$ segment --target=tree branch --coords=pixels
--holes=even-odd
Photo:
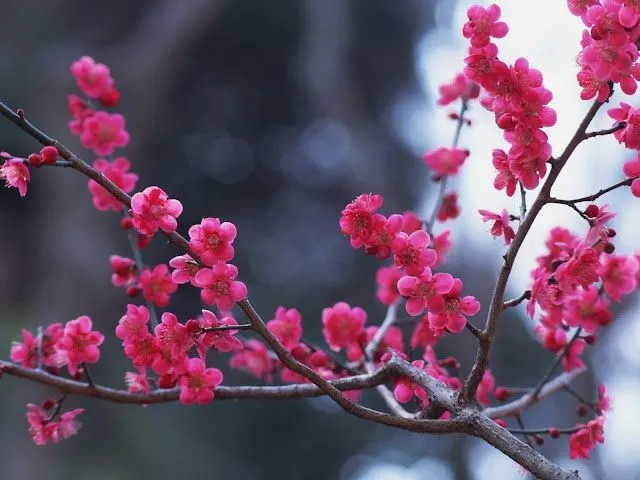
[[[597,193],[574,199],[568,200],[558,199],[553,197],[549,199],[548,203],[564,204],[564,205],[575,206],[576,203],[587,202],[593,202],[601,196],[623,186],[629,186],[636,180],[640,178],[640,177],[634,177],[632,178],[628,178],[617,183],[611,186],[604,189],[600,189]]]

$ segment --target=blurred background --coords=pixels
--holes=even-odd
[[[89,161],[94,159],[67,130],[66,94],[77,92],[68,67],[85,53],[109,66],[123,97],[118,110],[126,116],[131,142],[123,151],[141,178],[137,186],[159,185],[184,204],[183,231],[206,215],[232,221],[239,227],[235,260],[257,309],[267,321],[279,305],[301,310],[306,337],[320,342],[320,310],[341,300],[367,309],[370,324],[380,323],[385,309],[374,298],[374,274],[380,263],[352,249],[337,224],[340,210],[358,194],[371,191],[385,195],[384,214],[411,209],[430,211],[434,191],[420,156],[425,149],[450,144],[454,128],[445,109],[434,109],[438,84],[449,81],[462,67],[467,45],[459,34],[469,2],[446,0],[279,0],[266,3],[254,0],[122,1],[100,2],[23,0],[1,2],[6,42],[1,42],[0,97]],[[37,479],[235,478],[265,480],[285,478],[365,480],[522,478],[515,464],[490,447],[464,436],[427,437],[370,424],[346,415],[325,399],[273,402],[219,402],[202,408],[160,404],[149,408],[116,405],[85,398],[70,398],[68,407],[85,406],[80,434],[55,446],[35,447],[26,431],[25,403],[38,403],[56,392],[7,376],[0,381],[0,478]],[[83,176],[60,168],[34,171],[26,201],[13,190],[0,189],[0,350],[4,359],[22,327],[31,328],[88,314],[106,335],[101,362],[91,370],[98,383],[124,388],[123,372],[131,368],[112,332],[129,299],[110,284],[109,254],[130,255],[126,237],[118,227],[119,216],[94,210]],[[590,462],[569,462],[566,437],[541,446],[542,452],[564,465],[579,468],[584,478],[640,478],[633,437],[640,425],[637,407],[640,330],[624,308],[587,356],[597,378],[585,374],[574,386],[590,398],[598,382],[605,382],[617,399],[607,427],[608,440]],[[544,72],[560,121],[549,133],[554,150],[561,150],[588,106],[578,100],[574,58],[579,46],[580,22],[566,11],[565,2],[539,1],[536,6],[508,0],[500,3],[512,33],[498,44],[506,62],[523,55]],[[487,304],[504,248],[490,237],[476,212],[477,208],[518,210],[516,202],[493,190],[490,150],[505,145],[489,116],[477,106],[469,113],[475,125],[463,133],[461,145],[473,151],[463,174],[456,180],[463,208],[462,218],[449,225],[455,239],[447,270],[465,279],[465,291]],[[533,325],[520,308],[505,312],[490,365],[500,385],[532,386],[553,361],[532,336]],[[611,139],[601,139],[591,154],[582,148],[559,184],[558,197],[584,195],[620,179],[621,151]],[[514,297],[526,288],[530,270],[551,225],[561,223],[579,230],[585,227],[563,210],[550,208],[537,223],[523,251],[509,289]],[[525,414],[527,427],[572,426],[576,421],[574,400],[561,393]],[[0,149],[24,156],[41,148],[25,134],[0,118]],[[613,227],[624,231],[618,243],[621,252],[633,250],[639,222],[630,222],[624,192],[607,197],[622,212]],[[455,355],[467,370],[475,356],[475,343],[464,333],[439,343],[439,355]],[[183,320],[199,312],[197,292],[184,288],[175,296],[171,308]],[[148,265],[166,262],[176,252],[158,237],[144,253]],[[225,371],[225,385],[252,384],[256,380],[226,368],[227,356],[218,356],[210,362]],[[373,393],[366,393],[363,401],[378,408],[385,408]],[[538,25],[549,24],[553,33],[542,36]],[[481,326],[485,309],[473,320]]]

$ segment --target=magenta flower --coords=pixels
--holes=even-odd
[[[431,238],[427,232],[423,230],[419,230],[409,235],[402,232],[397,235],[395,239],[391,242],[391,248],[394,254],[394,261],[396,265],[402,268],[410,275],[420,275],[424,269],[433,266],[437,260],[437,254],[434,249],[428,248],[431,242]]]
[[[212,332],[205,333],[198,338],[197,342],[200,347],[199,352],[204,361],[207,349],[214,349],[223,352],[228,352],[244,348],[241,341],[235,336],[239,330],[221,330]],[[213,312],[203,309],[199,324],[202,328],[206,328],[237,325],[237,321],[232,316],[226,316],[219,319]]]
[[[420,315],[426,308],[431,312],[440,312],[444,306],[444,300],[443,295],[450,292],[454,284],[454,277],[447,273],[439,273],[433,274],[429,268],[425,268],[419,276],[404,276],[398,281],[397,288],[401,295],[407,299],[405,307],[408,314],[413,316]]]
[[[619,303],[623,295],[629,294],[635,290],[637,286],[636,279],[639,269],[639,263],[634,256],[626,256],[622,255],[618,256],[602,254],[600,258],[600,266],[598,270],[598,274],[602,281],[604,290],[610,298]]]
[[[178,200],[170,199],[166,193],[160,188],[155,186],[145,188],[142,192],[135,193],[131,200],[132,225],[143,235],[153,235],[159,228],[165,232],[172,232],[176,230],[177,226],[177,218],[182,212],[183,206]]]
[[[423,155],[424,162],[438,175],[454,175],[458,173],[461,166],[469,155],[469,151],[457,148],[452,148],[440,147]]]
[[[342,233],[349,236],[351,244],[353,248],[359,248],[369,240],[373,231],[374,223],[374,214],[383,205],[383,196],[375,194],[362,194],[344,208],[339,221]]]
[[[302,337],[302,321],[301,316],[298,310],[294,308],[289,309],[279,306],[275,313],[275,318],[266,323],[269,329],[287,349],[291,350],[295,346],[299,344]]]
[[[196,273],[202,268],[193,259],[190,255],[182,255],[174,257],[170,260],[169,265],[174,269],[172,273],[172,278],[175,283],[180,284],[190,283],[195,285],[194,280]]]
[[[467,11],[467,16],[469,21],[464,24],[463,29],[463,37],[470,39],[471,46],[479,48],[486,46],[490,41],[490,37],[499,38],[505,37],[508,32],[508,27],[506,23],[497,21],[500,17],[501,13],[500,8],[494,4],[485,9],[482,5],[472,5]]]
[[[463,285],[462,280],[455,278],[453,284],[448,292],[443,294],[444,306],[437,311],[430,311],[429,319],[431,328],[443,330],[446,329],[453,333],[458,333],[464,329],[467,321],[465,316],[474,316],[480,309],[480,303],[472,296],[461,297]]]
[[[100,63],[96,63],[90,56],[82,56],[79,60],[72,63],[71,72],[81,90],[88,96],[92,98],[98,98],[109,91],[112,87],[114,82],[109,69],[106,65]]]
[[[493,221],[493,224],[490,231],[491,231],[492,236],[497,237],[504,236],[505,245],[509,245],[515,236],[515,233],[513,229],[509,224],[510,219],[508,211],[505,209],[499,214],[486,210],[481,209],[477,211],[482,215],[482,222]]]
[[[323,333],[325,340],[332,350],[337,351],[354,345],[358,346],[361,335],[364,333],[364,326],[367,316],[365,311],[358,307],[351,308],[350,305],[344,302],[338,302],[332,307],[323,309],[322,315]]]
[[[258,378],[266,377],[267,381],[271,381],[271,377],[274,366],[273,361],[269,353],[264,344],[255,339],[251,339],[245,342],[244,349],[240,350],[234,351],[229,363],[231,368],[237,369],[251,374]]]
[[[109,114],[103,111],[97,111],[91,116],[86,118],[82,125],[83,129],[80,134],[80,141],[85,148],[94,150],[95,154],[100,156],[111,155],[117,147],[126,147],[129,142],[129,135],[125,128],[125,120],[123,116],[119,114]]]
[[[573,296],[567,299],[564,304],[563,315],[566,324],[572,327],[582,326],[587,334],[594,334],[600,326],[607,326],[611,321],[613,316],[609,308],[610,302],[600,296],[599,290],[595,285],[591,285],[588,289],[578,288]]]
[[[76,319],[68,321],[65,325],[62,336],[57,342],[55,346],[58,352],[60,364],[67,365],[69,372],[74,377],[78,368],[81,363],[96,363],[100,357],[99,345],[103,343],[104,339],[104,335],[98,331],[92,330],[92,321],[90,317],[86,316],[81,316]]]
[[[400,295],[397,289],[397,281],[403,276],[402,272],[398,267],[392,266],[380,267],[376,273],[376,279],[377,287],[376,296],[380,302],[384,305],[390,306],[392,304],[400,297]]]
[[[247,296],[247,288],[245,284],[236,280],[238,273],[237,268],[233,265],[220,262],[209,268],[203,268],[198,271],[194,278],[195,285],[201,289],[201,297],[203,302],[208,305],[216,305],[219,309],[230,310],[234,303],[244,300]]]
[[[229,222],[222,222],[217,218],[204,218],[200,224],[192,226],[189,230],[190,241],[189,244],[194,253],[199,256],[203,263],[209,266],[221,261],[226,262],[230,261],[234,255],[234,249],[232,245],[237,233],[235,225]]]
[[[131,165],[128,159],[124,157],[119,157],[111,162],[105,159],[98,159],[94,162],[93,167],[126,193],[129,193],[134,190],[138,179],[138,175],[128,172]],[[122,203],[113,197],[114,196],[93,180],[88,180],[88,188],[92,197],[92,201],[96,209],[103,211],[111,210],[114,211],[121,211],[124,207]]]
[[[142,288],[144,298],[159,307],[164,307],[169,304],[171,295],[178,289],[178,285],[174,282],[166,264],[159,264],[151,270],[147,268],[140,275],[139,281]]]
[[[28,168],[25,164],[22,159],[10,158],[4,161],[0,167],[0,180],[4,180],[6,187],[10,187],[17,188],[21,197],[25,197],[27,192],[27,185],[30,179],[30,173]]]
[[[192,358],[188,360],[186,373],[181,376],[179,382],[180,390],[179,399],[182,404],[189,405],[196,403],[201,405],[208,403],[214,399],[214,389],[223,382],[223,375],[221,371],[215,368],[206,368],[204,361],[199,358]]]

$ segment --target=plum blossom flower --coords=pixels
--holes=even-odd
[[[177,226],[177,218],[182,212],[183,206],[178,200],[170,199],[166,193],[160,188],[155,186],[151,186],[133,195],[131,201],[132,224],[142,235],[152,235],[159,229],[165,232],[172,232],[176,230]]]
[[[97,111],[91,116],[86,118],[82,125],[82,130],[80,134],[80,140],[83,146],[88,149],[93,149],[96,155],[104,156],[112,154],[116,148],[126,147],[129,142],[129,135],[125,128],[125,118],[119,114],[112,114],[102,111]]]
[[[275,318],[267,322],[267,326],[270,330],[286,348],[290,350],[299,343],[302,336],[302,321],[301,316],[298,310],[294,308],[290,309],[280,306],[275,313]]]
[[[104,339],[104,335],[98,331],[92,330],[92,321],[90,317],[86,316],[81,316],[76,319],[68,321],[65,325],[62,336],[56,343],[56,348],[58,352],[60,364],[67,365],[70,374],[73,376],[77,373],[78,367],[81,363],[96,363],[100,357],[99,345],[103,343]]]
[[[408,235],[402,232],[397,235],[395,239],[391,242],[391,248],[394,254],[394,260],[396,265],[403,268],[410,275],[420,275],[424,269],[433,266],[437,260],[437,253],[432,249],[428,248],[431,242],[431,238],[425,230],[420,230]]]
[[[367,316],[365,311],[358,307],[352,307],[344,302],[338,302],[332,307],[324,309],[322,313],[322,320],[323,328],[322,332],[327,343],[332,350],[337,351],[354,345],[358,345],[359,340],[364,331],[364,326]]]
[[[204,361],[199,358],[190,358],[187,363],[186,371],[180,378],[179,382],[180,390],[179,399],[182,404],[187,405],[197,403],[201,405],[208,403],[214,399],[214,389],[223,382],[223,375],[221,371],[215,368],[206,368]]]
[[[407,299],[405,307],[408,314],[414,316],[419,315],[426,309],[432,312],[438,312],[444,308],[444,300],[443,295],[449,292],[454,284],[454,278],[450,274],[441,272],[433,274],[430,268],[425,268],[423,272],[418,276],[403,276],[398,282],[397,287],[400,294]]]
[[[219,261],[226,262],[230,261],[234,255],[234,249],[232,245],[237,233],[235,225],[229,222],[222,222],[217,218],[209,218],[203,218],[201,223],[197,225],[193,225],[189,230],[190,239],[189,244],[194,253],[199,256],[203,263],[209,266],[213,265]]]
[[[201,268],[197,262],[189,255],[176,256],[170,260],[169,265],[174,269],[172,272],[172,278],[175,283],[180,284],[190,283],[194,284],[195,275]]]
[[[446,329],[453,333],[458,333],[464,329],[467,321],[465,316],[472,316],[478,313],[481,307],[480,303],[475,297],[471,296],[461,297],[463,285],[462,280],[455,278],[449,291],[443,294],[444,306],[437,311],[430,311],[429,319],[431,327],[435,329]]]
[[[159,307],[164,307],[169,304],[171,295],[177,290],[178,286],[173,280],[168,267],[165,263],[154,266],[153,270],[149,269],[145,269],[140,275],[139,281],[142,288],[144,298]]]
[[[110,255],[110,263],[112,274],[111,281],[114,286],[129,286],[135,284],[137,281],[139,272],[138,271],[137,266],[134,260],[127,257],[123,257],[118,255]]]
[[[112,88],[114,81],[110,74],[109,68],[105,65],[101,63],[96,63],[90,56],[83,56],[79,59],[71,64],[71,73],[76,80],[79,87],[86,95],[92,98],[99,98]]]
[[[118,157],[111,162],[105,159],[98,159],[94,162],[93,167],[126,193],[129,193],[134,190],[138,179],[138,175],[128,172],[131,165],[128,159],[124,157]],[[114,211],[121,211],[124,205],[94,180],[89,180],[88,187],[92,197],[92,201],[96,209],[103,211],[111,210]]]
[[[339,221],[342,233],[349,236],[351,244],[353,248],[359,248],[368,241],[373,231],[375,212],[383,205],[383,196],[375,194],[362,194],[346,206],[342,211],[342,215]]]
[[[30,179],[30,173],[28,168],[25,164],[22,159],[10,158],[4,161],[0,167],[0,180],[4,180],[6,188],[12,187],[17,189],[21,197],[25,197],[27,193],[27,185]]]
[[[467,11],[468,22],[463,25],[463,36],[469,39],[473,47],[483,47],[490,43],[490,37],[498,38],[502,38],[508,34],[508,27],[506,23],[497,21],[500,17],[501,13],[500,8],[494,4],[486,8],[480,5],[472,5]]]
[[[268,351],[263,343],[255,339],[251,339],[245,342],[243,349],[234,351],[229,363],[231,368],[237,369],[251,374],[258,378],[266,377],[267,381],[271,381],[271,378],[274,366]]]
[[[621,301],[623,295],[629,294],[635,290],[637,286],[636,279],[639,269],[639,264],[635,257],[622,255],[619,256],[603,254],[600,259],[600,266],[598,269],[598,274],[602,281],[604,290],[610,298],[617,302]]]
[[[452,148],[440,147],[423,155],[424,162],[438,175],[454,175],[458,173],[461,166],[469,155],[469,151],[457,148]]]
[[[233,265],[220,262],[209,268],[202,268],[195,274],[194,281],[195,285],[201,289],[201,297],[203,302],[208,305],[216,305],[219,309],[230,310],[234,303],[241,301],[247,297],[247,288],[245,284],[236,280],[238,273],[237,268]]]
[[[400,297],[400,295],[397,289],[397,282],[403,275],[402,271],[397,266],[389,266],[387,267],[380,267],[376,273],[376,281],[377,285],[376,296],[380,302],[384,305],[390,306],[392,304]]]
[[[493,221],[493,224],[490,231],[493,237],[504,236],[505,245],[509,245],[515,236],[515,233],[513,229],[509,224],[510,219],[508,211],[504,208],[500,214],[498,214],[487,210],[481,209],[477,211],[482,215],[482,222]]]
[[[206,349],[215,349],[222,352],[228,352],[235,350],[242,349],[242,342],[235,336],[239,330],[220,330],[205,333],[200,336],[197,341],[198,345],[205,347],[200,349],[201,358],[204,360]],[[237,325],[237,321],[232,316],[225,316],[220,319],[211,311],[203,309],[199,324],[203,328],[211,328]]]
[[[483,376],[476,392],[476,399],[481,405],[485,406],[489,404],[489,394],[494,391],[496,383],[490,369],[487,369]]]

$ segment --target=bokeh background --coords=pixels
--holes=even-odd
[[[435,109],[436,87],[461,70],[466,44],[459,34],[469,2],[446,0],[191,0],[84,2],[2,1],[4,43],[0,43],[1,100],[24,109],[32,121],[92,162],[92,157],[67,130],[66,94],[75,92],[69,64],[85,53],[110,66],[123,97],[121,106],[132,140],[124,152],[141,178],[138,186],[159,185],[184,203],[181,225],[191,225],[207,215],[232,220],[239,227],[235,260],[257,309],[268,320],[279,304],[301,310],[306,337],[320,342],[320,310],[341,300],[367,308],[370,324],[379,323],[385,311],[373,296],[377,261],[352,250],[336,224],[341,208],[362,191],[384,194],[386,214],[409,209],[429,211],[434,191],[420,156],[425,149],[450,144],[454,126],[444,109]],[[235,478],[265,480],[286,478],[365,480],[522,478],[514,464],[490,447],[463,436],[422,436],[372,425],[346,415],[325,399],[273,402],[219,402],[202,408],[163,404],[147,408],[115,405],[86,398],[70,398],[68,406],[85,406],[80,434],[56,446],[35,447],[29,437],[24,416],[26,402],[38,403],[56,392],[7,376],[0,381],[0,478],[39,479]],[[109,254],[130,255],[126,237],[118,228],[118,216],[93,210],[84,177],[60,168],[35,171],[26,201],[7,188],[0,192],[0,357],[5,358],[21,327],[31,328],[88,314],[102,331],[111,332],[129,300],[110,285]],[[617,398],[607,429],[608,441],[589,462],[568,463],[567,438],[545,444],[540,450],[564,465],[578,467],[585,478],[639,478],[634,436],[640,424],[637,408],[640,333],[629,302],[616,311],[617,319],[587,356],[596,376],[584,375],[575,386],[588,397],[602,380]],[[512,32],[499,44],[505,60],[525,56],[545,74],[545,85],[553,91],[560,122],[549,132],[554,149],[561,150],[588,105],[579,101],[575,77],[580,25],[560,1],[500,2]],[[475,125],[463,133],[462,145],[473,150],[465,171],[455,183],[464,205],[461,218],[450,225],[456,246],[450,256],[449,271],[464,278],[466,290],[487,304],[504,247],[492,239],[476,213],[477,208],[518,210],[516,202],[491,188],[490,150],[504,144],[490,117],[477,106],[469,113]],[[553,361],[532,336],[533,325],[520,308],[505,312],[490,366],[501,385],[533,385]],[[580,196],[621,179],[622,151],[612,139],[599,139],[590,151],[581,148],[560,181],[559,196]],[[585,229],[563,209],[549,208],[537,223],[522,253],[509,290],[515,296],[525,289],[529,271],[552,223]],[[526,426],[573,426],[575,402],[562,393],[525,414]],[[123,387],[123,372],[130,367],[114,336],[107,334],[102,360],[91,372],[99,383]],[[621,231],[620,250],[633,251],[639,234],[628,192],[608,196],[621,211],[614,226]],[[40,148],[28,136],[0,118],[0,149],[22,156]],[[475,355],[475,343],[464,333],[440,342],[439,354],[456,356],[467,370]],[[182,319],[196,315],[200,307],[196,292],[181,288],[171,307]],[[149,265],[167,261],[175,252],[159,238],[144,253]],[[218,356],[211,362],[225,371],[225,384],[255,383],[251,377],[226,370],[227,357]],[[365,394],[366,403],[384,408],[374,394]],[[482,324],[484,309],[473,321]]]

